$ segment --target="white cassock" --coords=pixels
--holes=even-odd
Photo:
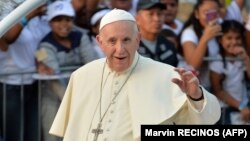
[[[101,118],[106,111],[102,124],[103,133],[98,136],[98,141],[106,140],[115,141],[136,141],[140,140],[140,128],[142,124],[201,124],[214,124],[220,119],[220,106],[216,97],[203,89],[204,100],[198,102],[194,102],[188,99],[186,95],[180,89],[177,85],[172,82],[172,78],[180,78],[179,74],[175,72],[173,67],[141,56],[136,53],[134,61],[132,65],[127,71],[120,75],[118,75],[114,72],[106,65],[105,69],[103,73],[103,67],[107,60],[103,59],[99,59],[89,63],[72,73],[67,89],[60,107],[52,126],[50,130],[50,134],[64,137],[64,141],[92,141],[94,137],[92,129],[96,128],[100,118],[100,108],[101,110]],[[113,103],[107,111],[108,106],[114,96],[115,92],[118,92],[134,66],[135,68],[128,80],[123,87]],[[99,104],[100,98],[100,91],[102,76],[103,75],[103,83],[101,109]],[[138,64],[136,63],[138,57],[139,59]]]

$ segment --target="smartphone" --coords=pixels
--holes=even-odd
[[[219,18],[219,15],[217,11],[215,10],[211,10],[207,12],[206,13],[206,18],[207,22],[209,22]]]

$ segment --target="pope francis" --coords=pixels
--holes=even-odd
[[[191,72],[181,68],[175,68],[169,65],[164,64],[142,56],[137,53],[141,36],[134,18],[131,14],[123,10],[117,9],[113,9],[102,18],[99,29],[100,33],[96,37],[99,45],[106,55],[106,58],[96,60],[85,65],[72,73],[68,86],[56,117],[50,130],[50,134],[63,137],[63,141],[140,141],[140,126],[143,124],[152,124],[156,125],[161,124],[213,124],[217,122],[220,117],[220,107],[216,97],[205,90],[199,83],[198,79]]]

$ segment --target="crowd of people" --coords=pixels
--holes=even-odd
[[[180,0],[50,0],[45,4],[35,9],[25,16],[5,34],[0,39],[0,99],[1,103],[0,108],[0,136],[6,141],[17,141],[21,140],[30,141],[35,141],[39,139],[38,130],[38,116],[41,114],[42,135],[41,139],[44,141],[60,141],[62,138],[50,135],[49,130],[53,122],[62,100],[68,83],[70,82],[68,78],[52,79],[42,81],[41,97],[41,113],[38,112],[38,99],[39,95],[38,90],[38,79],[34,77],[33,73],[22,73],[36,70],[42,76],[50,76],[71,73],[60,70],[62,67],[75,66],[83,66],[89,63],[102,58],[109,57],[111,51],[108,47],[109,43],[112,45],[116,38],[111,38],[107,44],[98,36],[103,25],[100,25],[102,17],[114,9],[119,9],[124,10],[130,13],[134,16],[140,35],[138,54],[164,64],[176,67],[188,69],[199,79],[199,83],[209,92],[215,95],[220,102],[221,110],[220,120],[213,124],[250,124],[250,92],[249,88],[250,70],[250,17],[246,20],[242,13],[246,0],[232,0],[230,4],[225,4],[225,0],[200,0],[195,3],[192,11],[186,21],[182,21],[177,17]],[[15,72],[15,74],[3,75],[10,72]],[[124,42],[130,42],[130,39],[124,39]],[[88,80],[83,81],[91,81],[91,77],[87,76]],[[104,81],[114,81],[108,79]]]

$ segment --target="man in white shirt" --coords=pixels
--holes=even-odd
[[[215,124],[220,117],[220,106],[216,97],[209,93],[200,85],[198,80],[191,72],[184,69],[178,69],[166,64],[164,64],[142,56],[137,53],[141,37],[134,17],[129,13],[123,10],[118,9],[114,9],[103,17],[101,21],[99,31],[101,32],[97,36],[97,41],[107,57],[89,63],[75,71],[72,75],[62,102],[58,112],[49,133],[59,136],[64,137],[64,141],[95,141],[100,140],[123,141],[140,141],[140,125],[145,124]]]

